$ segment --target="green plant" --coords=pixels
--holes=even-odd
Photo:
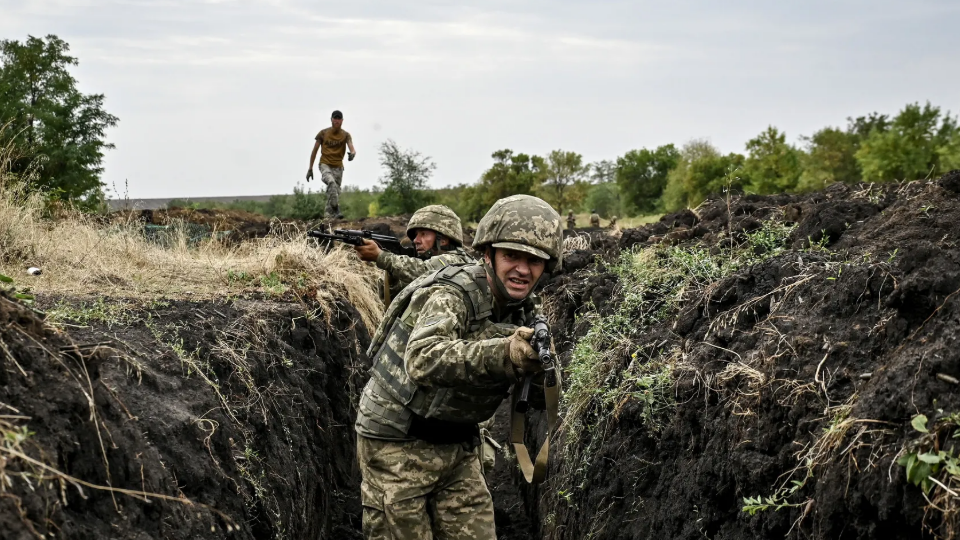
[[[806,503],[794,503],[787,500],[805,485],[806,479],[802,481],[796,480],[791,480],[791,486],[777,490],[773,495],[766,497],[759,496],[753,497],[744,497],[742,511],[748,513],[752,516],[759,512],[772,509],[775,511],[785,508],[796,508],[804,505]]]
[[[0,283],[9,285],[9,287],[4,289],[14,298],[27,305],[33,305],[34,297],[30,292],[29,288],[13,286],[14,280],[4,274],[0,274]]]

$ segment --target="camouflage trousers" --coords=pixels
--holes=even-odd
[[[361,491],[363,510],[363,535],[368,540],[495,540],[494,511],[492,499],[481,472],[481,465],[476,449],[467,449],[461,444],[433,444],[418,440],[407,442],[379,440],[358,436],[358,459],[362,476]]]
[[[343,167],[332,167],[326,164],[320,164],[321,181],[327,186],[326,193],[327,196],[324,217],[329,219],[335,217],[340,213],[339,206],[339,201],[344,170]]]

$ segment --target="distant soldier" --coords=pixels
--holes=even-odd
[[[463,240],[461,221],[453,210],[443,205],[430,205],[416,211],[408,222],[406,233],[416,248],[418,257],[413,257],[395,254],[382,250],[373,240],[365,240],[364,244],[355,248],[360,258],[365,261],[373,262],[386,272],[385,291],[389,290],[390,296],[385,295],[385,303],[389,304],[389,300],[419,276],[448,265],[474,262],[462,248]]]
[[[567,225],[567,229],[571,231],[575,229],[576,220],[572,209],[568,211],[566,219]]]
[[[339,208],[339,199],[344,168],[343,159],[347,148],[349,148],[348,161],[352,161],[356,154],[351,135],[341,128],[343,121],[343,116],[340,110],[334,110],[331,116],[332,127],[321,130],[315,137],[315,143],[310,158],[310,162],[306,179],[308,183],[313,177],[313,166],[318,150],[322,151],[319,166],[322,182],[327,185],[327,197],[324,217],[331,219],[335,217],[340,219],[344,217]]]
[[[611,217],[609,221],[609,225],[611,228],[616,227],[618,217],[614,215],[614,216]]]
[[[600,217],[595,209],[592,209],[591,212],[590,219],[591,227],[596,227],[596,228],[600,227]]]

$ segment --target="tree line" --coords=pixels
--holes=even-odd
[[[710,195],[732,190],[761,194],[820,190],[831,183],[884,182],[929,177],[960,167],[960,127],[956,117],[929,103],[910,103],[894,115],[875,113],[848,119],[846,127],[826,127],[791,144],[785,133],[772,125],[744,144],[744,151],[724,154],[705,140],[630,150],[612,160],[586,162],[578,152],[558,149],[541,156],[502,148],[491,154],[492,162],[476,181],[433,190],[427,187],[437,164],[429,157],[389,140],[380,145],[379,158],[383,173],[373,190],[345,189],[341,206],[347,218],[410,213],[428,203],[448,204],[466,221],[477,221],[497,199],[514,194],[530,194],[542,197],[561,212],[597,210],[603,217],[663,213],[698,204]],[[119,119],[105,111],[103,94],[81,94],[69,69],[78,63],[69,53],[69,45],[55,35],[0,41],[0,169],[53,198],[92,208],[103,207],[102,163],[104,150],[113,148],[104,135]],[[245,202],[219,206],[241,208],[274,216],[307,219],[322,217],[325,195],[296,187],[293,195],[276,197],[268,203]]]

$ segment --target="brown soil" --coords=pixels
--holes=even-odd
[[[639,400],[627,400],[616,412],[594,403],[588,425],[614,413],[608,427],[579,442],[591,451],[574,467],[580,474],[565,474],[573,464],[554,461],[552,479],[538,489],[521,485],[513,471],[501,469],[493,478],[498,490],[502,538],[713,538],[925,538],[940,527],[938,513],[930,512],[924,528],[924,499],[919,488],[906,483],[903,468],[893,463],[906,442],[917,437],[909,422],[918,412],[932,417],[960,410],[957,387],[941,376],[960,378],[960,354],[956,346],[960,324],[960,172],[938,181],[878,187],[834,185],[822,193],[707,201],[696,213],[686,211],[664,217],[659,223],[624,232],[620,247],[659,243],[714,246],[719,242],[740,242],[765,219],[797,222],[787,252],[708,286],[703,294],[686,294],[676,313],[661,323],[637,326],[620,362],[625,369],[633,352],[679,351],[682,368],[675,371],[677,405],[659,434],[648,429]],[[610,315],[623,297],[617,279],[602,262],[556,278],[547,286],[544,297],[556,300],[555,325],[562,360],[569,361],[573,341],[588,330],[578,316],[591,305]],[[800,462],[798,458],[838,422],[836,405],[851,404],[847,418],[856,420],[827,454],[818,457],[809,480],[787,501],[795,505],[750,515],[742,511],[744,497],[770,496]],[[761,382],[744,374],[719,378],[724,369],[739,362],[757,368]],[[804,249],[824,238],[828,251]],[[591,254],[612,260],[618,248]]]
[[[634,353],[677,351],[673,407],[658,432],[651,430],[637,396],[612,406],[596,400],[588,411],[587,424],[607,427],[585,433],[578,444],[587,452],[569,452],[556,440],[550,480],[540,487],[525,485],[510,462],[503,458],[489,475],[500,539],[767,538],[930,538],[941,529],[937,512],[923,513],[927,502],[894,462],[903,445],[915,437],[910,418],[959,411],[960,350],[957,346],[960,317],[960,171],[936,181],[884,186],[833,186],[821,193],[709,200],[697,210],[666,215],[660,222],[623,232],[619,240],[602,233],[592,234],[590,249],[568,255],[563,273],[548,280],[542,294],[551,311],[560,363],[569,365],[573,344],[587,332],[586,311],[613,314],[625,295],[611,266],[623,250],[658,244],[704,247],[740,245],[768,219],[796,224],[785,252],[682,296],[677,307],[658,323],[637,322],[619,351],[610,384],[618,384]],[[59,330],[43,323],[32,311],[4,296],[0,298],[0,338],[4,346],[0,385],[0,474],[10,480],[0,492],[0,536],[19,540],[43,536],[65,538],[360,538],[359,477],[355,465],[353,424],[357,392],[366,379],[368,334],[353,307],[341,302],[334,313],[317,313],[313,302],[295,297],[247,297],[212,302],[162,301],[135,306],[122,299],[106,299],[99,316],[79,310]],[[802,461],[799,457],[845,420],[854,421],[811,467],[811,475],[779,511],[742,512],[744,497],[769,496]],[[339,223],[334,226],[403,233],[406,218]],[[103,486],[156,493],[183,500],[150,499],[72,485],[72,478]],[[89,305],[97,299],[40,298],[41,308]],[[528,435],[535,438],[545,428],[534,412]],[[495,431],[506,442],[506,408]],[[26,454],[50,469],[26,462],[10,450]],[[742,363],[756,370],[723,376]],[[33,434],[20,442],[17,429],[24,424]]]
[[[353,450],[353,389],[362,382],[363,360],[357,352],[369,337],[353,308],[341,304],[329,322],[307,304],[258,298],[218,302],[158,302],[146,307],[107,299],[106,305],[123,306],[112,320],[82,321],[58,333],[21,306],[3,297],[0,301],[0,336],[11,354],[0,373],[0,402],[22,417],[33,434],[24,445],[28,455],[68,475],[95,484],[189,499],[193,505],[147,496],[151,500],[84,487],[82,492],[68,481],[12,458],[0,467],[12,481],[0,501],[0,530],[3,538],[24,539],[45,535],[61,538],[358,538],[358,479]],[[28,482],[14,476],[19,473],[34,474]],[[83,346],[103,342],[101,348]]]

